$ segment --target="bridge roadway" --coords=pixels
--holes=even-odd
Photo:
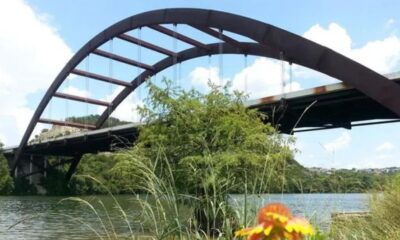
[[[399,121],[395,114],[370,98],[353,88],[342,83],[337,83],[314,88],[249,101],[245,104],[250,108],[256,108],[261,112],[269,116],[266,121],[278,126],[281,132],[288,133],[343,127],[349,129],[353,126],[394,122]],[[125,125],[109,128],[73,134],[52,139],[38,143],[34,143],[28,144],[24,151],[24,155],[61,156],[79,156],[85,153],[94,153],[104,151],[110,151],[132,145],[138,134],[138,128],[141,124],[132,124]],[[18,147],[10,147],[3,150],[8,159],[12,159]],[[385,75],[390,79],[400,84],[400,72]],[[309,106],[309,110],[305,111]]]

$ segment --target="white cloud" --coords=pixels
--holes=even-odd
[[[88,90],[83,90],[75,87],[73,86],[68,86],[68,87],[62,90],[62,92],[68,94],[81,97],[88,97],[90,96],[90,92],[86,91]]]
[[[282,67],[280,62],[269,59],[263,58],[258,58],[249,66],[238,73],[233,77],[232,85],[232,89],[242,91],[246,91],[250,95],[250,99],[259,98],[283,93],[282,92]],[[286,93],[290,90],[295,91],[302,89],[299,83],[295,81],[290,84],[288,83],[289,75],[288,67],[286,65],[285,70],[284,77],[286,84],[284,90]]]
[[[303,34],[303,38],[304,37],[334,50],[345,55],[347,55],[351,50],[352,41],[346,30],[346,29],[335,23],[331,23],[326,30],[318,24],[313,26],[307,31]]]
[[[323,146],[328,152],[332,153],[345,148],[349,146],[351,142],[351,135],[348,133],[350,132],[345,131],[338,137],[332,141],[323,145]]]
[[[380,40],[371,41],[357,48],[353,47],[353,41],[345,28],[336,23],[330,23],[326,29],[318,24],[313,26],[303,34],[304,37],[330,48],[380,73],[388,73],[400,70],[400,38],[394,36],[390,36]],[[232,88],[243,91],[246,89],[249,94],[251,99],[273,95],[282,93],[282,69],[281,62],[274,60],[263,58],[258,58],[249,66],[243,69],[232,78]],[[202,67],[197,67],[190,74],[191,81],[194,86],[206,86],[209,80],[214,83],[220,83],[219,71],[217,67],[206,68]],[[293,79],[297,80],[301,79],[310,81],[318,80],[318,83],[326,84],[336,82],[337,80],[309,69],[300,67],[295,65],[293,68]],[[286,64],[284,78],[287,84],[284,92],[300,90],[302,88],[299,81],[293,81],[290,87],[288,83],[289,77],[288,65]],[[224,83],[228,80],[224,78]]]
[[[383,143],[376,148],[376,151],[381,152],[389,151],[394,149],[395,147],[393,143],[389,142],[385,142]]]
[[[190,72],[189,76],[191,80],[191,83],[193,86],[206,88],[207,87],[209,82],[213,84],[220,85],[221,83],[219,71],[219,68],[215,67],[211,67],[207,68],[203,67],[196,67],[195,69]]]
[[[137,110],[138,106],[144,106],[143,101],[139,96],[139,91],[143,90],[144,89],[136,89],[132,94],[123,101],[111,115],[111,116],[119,119],[120,120],[132,122],[139,122],[140,120],[140,116]],[[110,102],[122,91],[123,87],[118,87],[114,89],[112,93],[104,98],[104,100]],[[98,114],[102,114],[104,110],[103,106],[98,108]]]
[[[7,145],[8,145],[8,139],[5,137],[6,136],[0,133],[0,143]]]
[[[382,40],[371,41],[362,47],[358,49],[353,49],[351,53],[351,58],[380,73],[389,73],[394,71],[398,71],[400,66],[400,38],[395,36],[391,36],[386,38]]]
[[[377,155],[377,159],[380,160],[384,160],[388,159],[393,158],[394,154],[384,153]]]
[[[35,13],[29,5],[24,0],[2,0],[0,3],[0,102],[8,104],[1,104],[0,111],[0,121],[4,130],[10,128],[14,131],[3,131],[2,134],[7,141],[7,144],[17,144],[27,125],[33,113],[27,106],[27,97],[31,94],[47,89],[58,73],[72,55],[72,52],[57,32],[47,21],[48,17]]]
[[[257,58],[251,65],[243,69],[233,76],[232,85],[231,89],[245,92],[249,95],[251,99],[264,97],[282,93],[282,67],[280,62],[265,58]],[[232,79],[225,78],[222,82],[219,73],[219,69],[216,67],[204,68],[206,67],[196,67],[189,75],[193,86],[198,87],[206,88],[210,80],[214,84],[221,85],[221,83],[226,83]],[[284,76],[286,84],[284,90],[286,92],[300,90],[301,88],[300,84],[296,82],[289,83],[289,69],[286,64]]]
[[[391,36],[387,37],[382,40],[377,40],[368,42],[364,45],[358,48],[353,48],[353,42],[345,28],[336,23],[332,23],[325,29],[318,24],[313,26],[307,31],[305,32],[303,36],[322,45],[326,46],[382,74],[399,70],[400,64],[400,39],[396,36]]]
[[[142,100],[138,98],[136,94],[132,94],[132,95],[123,101],[113,113],[112,116],[124,121],[137,122],[141,121],[140,120],[140,116],[138,111],[137,110],[138,106],[143,106],[143,104]]]
[[[359,163],[359,168],[374,168],[395,167],[399,167],[400,165],[398,158],[399,160],[400,153],[391,153],[379,152],[376,154],[371,154],[371,155],[364,158],[362,163]]]

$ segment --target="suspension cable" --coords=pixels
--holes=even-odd
[[[246,53],[244,56],[244,64],[245,72],[244,87],[244,94],[247,95],[248,89],[248,73],[247,69],[248,65],[248,56]]]
[[[109,77],[112,78],[113,76],[113,59],[111,58],[109,58]],[[108,107],[108,121],[107,125],[109,129],[112,125],[111,124],[111,114],[112,112],[111,107]],[[111,38],[109,42],[109,49],[110,53],[114,54],[113,47],[114,49],[113,42],[113,38]],[[113,85],[109,80],[109,95],[111,99],[112,97]]]
[[[221,29],[219,29],[219,46],[219,65],[220,81],[220,85],[222,86],[224,85],[223,74],[223,42],[222,38],[223,30]]]
[[[173,58],[173,81],[175,86],[176,86],[180,83],[178,83],[177,74],[177,55],[174,55]],[[173,50],[176,54],[177,50],[177,43],[178,45],[177,36],[177,25],[175,22],[173,25]]]
[[[178,65],[178,86],[181,86],[182,70],[182,62],[179,62]]]
[[[65,126],[65,132],[67,128],[67,124],[69,115],[69,100],[67,99],[65,99],[65,124],[64,128]],[[69,79],[65,79],[66,83],[66,89],[69,90],[70,86]]]
[[[289,62],[289,91],[292,92],[292,81],[293,77],[292,66],[292,62]]]
[[[138,30],[138,37],[139,41],[137,45],[137,58],[139,62],[142,62],[142,29],[141,26]],[[138,66],[137,68],[137,74],[139,78],[139,84],[137,88],[137,100],[140,102],[142,99],[142,85],[143,87],[141,75],[141,70]],[[139,115],[138,109],[136,107],[135,114],[140,123],[141,121],[141,119]]]
[[[211,55],[208,55],[208,82],[212,83],[211,76]]]
[[[86,96],[85,99],[86,112],[85,123],[85,128],[86,132],[88,130],[89,118],[89,111],[88,96]],[[86,58],[86,71],[89,72],[90,72],[90,53],[89,53]],[[89,92],[89,79],[86,75],[85,77],[85,88],[87,95]]]
[[[52,119],[52,103],[53,105],[52,97],[49,101],[48,106],[48,119]]]
[[[280,53],[281,69],[281,83],[282,85],[281,94],[284,94],[285,92],[285,68],[284,55],[282,51]]]

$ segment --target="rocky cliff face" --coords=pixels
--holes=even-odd
[[[49,129],[43,129],[41,133],[40,134],[35,136],[35,138],[30,142],[41,142],[49,139],[53,139],[58,137],[65,136],[84,131],[86,130],[82,129],[66,126],[62,126],[54,125]]]

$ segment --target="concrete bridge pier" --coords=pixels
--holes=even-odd
[[[58,180],[63,182],[68,183],[75,172],[83,154],[84,153],[78,152],[74,154],[65,155],[61,154],[56,154],[53,152],[42,152],[38,151],[36,152],[28,151],[21,155],[20,161],[15,165],[15,149],[7,149],[1,153],[6,157],[10,171],[10,175],[15,179],[25,179],[31,184],[35,186],[39,193],[44,194],[46,193],[44,188],[42,186],[42,179],[48,177],[49,173],[53,170],[61,170],[64,172],[64,176],[57,176],[61,178]],[[67,168],[63,169],[66,164]],[[15,167],[12,171],[13,165]],[[70,153],[71,151],[66,152]]]
[[[24,178],[28,180],[30,185],[31,184],[35,186],[39,194],[45,194],[45,189],[41,185],[41,180],[43,177],[47,177],[46,166],[48,166],[47,157],[45,156],[29,154],[30,155],[24,155],[23,157],[15,169],[13,173],[13,178]]]
[[[56,169],[61,170],[65,164],[69,165],[68,171],[65,174],[63,181],[68,182],[76,170],[76,168],[80,161],[81,155],[79,154],[75,156],[52,156],[51,164],[49,161],[50,157],[46,155],[26,154],[21,159],[21,160],[16,167],[13,173],[13,177],[16,178],[22,177],[28,179],[29,183],[34,185],[38,187],[41,183],[41,179],[47,177],[48,171],[52,169]]]

